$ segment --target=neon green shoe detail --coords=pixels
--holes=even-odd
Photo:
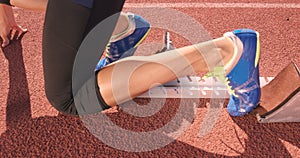
[[[257,38],[257,47],[256,52],[255,63],[255,67],[259,66],[258,65],[260,54],[260,39],[259,34],[260,33],[256,32]]]
[[[216,67],[215,66],[213,71],[208,73],[203,77],[201,78],[204,79],[205,79],[209,77],[214,77],[218,78],[221,82],[227,86],[229,94],[234,96],[237,97],[238,97],[235,92],[232,88],[233,87],[229,85],[230,81],[229,80],[227,76],[226,78],[226,75],[224,67],[220,66]]]

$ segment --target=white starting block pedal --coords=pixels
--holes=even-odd
[[[186,77],[179,78],[176,80],[174,80],[163,85],[155,87],[143,94],[136,98],[229,98],[229,94],[226,85],[221,82],[216,78],[211,77],[204,80],[197,76],[188,76]],[[261,88],[262,87],[270,82],[273,78],[274,77],[260,77]]]

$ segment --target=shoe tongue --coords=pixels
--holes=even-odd
[[[241,56],[242,56],[243,48],[243,44],[240,40],[239,37],[238,37],[232,32],[228,32],[224,34],[224,37],[227,38],[232,41],[232,42],[234,46],[234,53],[231,59],[228,63],[226,63],[224,67],[227,74],[229,74],[233,69],[238,62]]]
[[[204,79],[210,77],[218,77],[221,81],[221,82],[225,81],[225,77],[226,73],[225,75],[225,70],[223,66],[217,66],[216,68],[215,66],[213,71],[208,73],[203,77]]]
[[[112,35],[111,40],[110,38],[110,42],[115,42],[120,40],[124,38],[133,33],[136,27],[135,25],[134,14],[130,13],[125,13],[127,14],[120,14],[125,17],[126,21],[122,21],[123,23],[126,22],[127,28],[122,31],[117,33],[117,34]],[[119,21],[118,22],[119,24]]]

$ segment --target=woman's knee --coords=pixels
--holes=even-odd
[[[75,106],[74,101],[72,94],[68,93],[56,93],[50,92],[46,90],[46,96],[51,105],[57,110],[62,113],[68,114],[71,115],[77,115],[77,111]]]

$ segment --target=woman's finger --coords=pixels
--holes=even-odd
[[[4,47],[5,47],[9,44],[10,40],[9,39],[7,36],[8,35],[2,35],[1,37],[3,41],[1,46]]]
[[[10,40],[13,40],[17,32],[17,30],[13,29],[12,29],[10,33]]]
[[[20,39],[19,38],[22,34],[27,32],[28,30],[23,28],[20,26],[15,26],[14,25],[13,30],[16,30],[17,31],[17,35],[16,39]],[[14,36],[16,35],[15,33]]]

